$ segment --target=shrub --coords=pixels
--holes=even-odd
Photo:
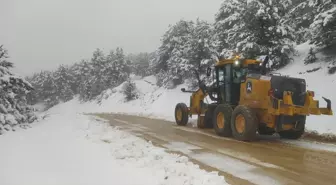
[[[328,71],[329,74],[335,74],[336,70],[336,66],[332,66],[334,67],[330,67]]]
[[[127,80],[123,86],[122,89],[122,91],[125,96],[125,100],[128,101],[134,100],[138,98],[139,98],[138,90],[137,89],[136,85],[133,81],[129,80]]]
[[[314,51],[313,52],[313,48],[310,48],[308,55],[304,60],[304,64],[311,64],[316,62],[317,60],[317,58]]]

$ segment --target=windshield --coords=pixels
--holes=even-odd
[[[254,72],[259,73],[261,69],[261,66],[258,64],[249,64],[248,67],[249,68],[245,70],[248,70],[250,72]]]
[[[243,78],[245,77],[248,71],[248,69],[246,68],[240,68],[242,67],[236,68],[231,68],[231,66],[227,65],[225,67],[221,68],[218,69],[218,81],[221,82],[227,81],[228,82],[233,81],[233,83],[240,83],[242,79]],[[228,75],[226,78],[225,75]],[[226,74],[225,72],[226,69]]]
[[[246,74],[247,72],[247,68],[234,68],[233,71],[233,83],[240,83],[242,79]]]
[[[218,79],[220,81],[224,81],[224,68],[220,68],[218,72],[218,76],[219,74]]]

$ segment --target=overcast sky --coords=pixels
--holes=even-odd
[[[10,59],[16,66],[15,72],[25,75],[44,69],[52,69],[56,67],[60,64],[70,64],[79,61],[84,58],[89,58],[95,48],[99,48],[103,49],[107,52],[111,49],[120,46],[128,53],[146,51],[148,52],[153,51],[159,46],[161,37],[167,29],[169,24],[173,24],[182,18],[186,20],[194,20],[198,17],[205,20],[213,22],[214,16],[223,0],[113,0],[0,0],[0,15],[1,19],[0,28],[0,45],[2,44],[9,50]]]

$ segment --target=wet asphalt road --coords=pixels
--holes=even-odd
[[[326,145],[327,150],[321,149],[321,146],[307,141],[294,141],[288,142],[281,140],[275,136],[260,136],[258,141],[251,143],[237,141],[231,138],[225,138],[217,136],[212,129],[201,129],[195,128],[190,125],[184,127],[178,126],[171,122],[134,116],[104,114],[100,114],[99,117],[109,120],[112,126],[118,126],[123,130],[130,132],[137,136],[145,139],[151,141],[154,145],[165,148],[170,152],[181,154],[189,157],[191,161],[197,164],[203,169],[210,171],[218,171],[220,175],[225,176],[227,182],[234,185],[243,184],[253,184],[268,185],[275,184],[298,185],[303,184],[308,185],[327,185],[332,184],[336,185],[336,146],[332,145]]]

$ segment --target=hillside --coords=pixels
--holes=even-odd
[[[133,76],[133,79],[138,89],[139,97],[137,100],[126,102],[122,91],[122,84],[116,88],[108,90],[104,92],[100,103],[93,101],[86,103],[80,103],[77,97],[61,106],[56,107],[60,109],[75,109],[79,112],[91,113],[104,112],[124,113],[129,114],[153,117],[167,120],[174,121],[174,109],[176,104],[180,102],[188,104],[190,94],[181,92],[180,89],[187,86],[185,85],[181,85],[172,90],[161,88],[155,85],[156,81],[155,76],[150,76],[143,78]],[[289,75],[294,77],[305,78],[308,85],[308,89],[315,91],[316,97],[321,102],[321,106],[326,106],[326,102],[320,97],[324,96],[331,99],[332,103],[336,101],[333,88],[335,81],[335,75],[327,75],[327,67],[321,63],[306,65],[303,64],[303,58],[307,55],[309,47],[306,43],[297,47],[299,56],[296,56],[294,62],[281,70],[277,71],[284,75]],[[306,127],[309,132],[313,131],[319,134],[336,134],[335,116],[308,116]],[[300,74],[301,73],[316,67],[321,65],[321,69],[315,72]],[[333,110],[336,110],[335,104],[332,105]],[[195,117],[190,121],[194,123]]]

